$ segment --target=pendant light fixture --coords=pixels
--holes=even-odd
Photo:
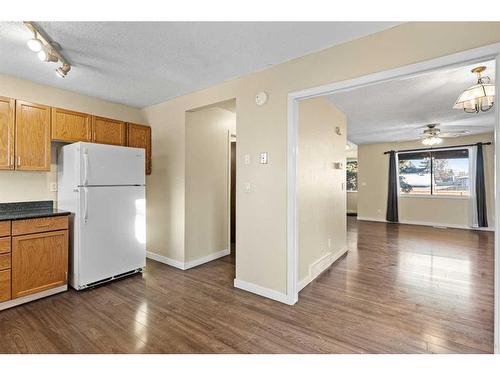
[[[486,76],[482,78],[481,74],[486,70],[486,66],[480,66],[471,70],[471,72],[477,74],[477,84],[466,89],[458,98],[453,107],[455,109],[462,109],[467,113],[474,113],[485,112],[491,109],[494,104],[495,90],[495,86],[490,83],[490,78]]]

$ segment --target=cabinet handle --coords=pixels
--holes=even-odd
[[[18,157],[17,160],[18,158],[17,162],[17,166],[21,166],[21,158],[19,155]]]
[[[10,166],[14,167],[15,163],[14,155],[11,155],[10,160]]]

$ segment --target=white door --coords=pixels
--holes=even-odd
[[[104,187],[83,187],[79,188],[80,213],[78,222],[79,228],[79,238],[78,265],[77,269],[78,275],[76,279],[79,287],[140,268],[144,268],[146,259],[145,236],[145,186],[126,186],[114,187],[106,186]]]
[[[80,185],[145,185],[145,153],[144,149],[119,146],[85,143],[81,143],[80,148],[81,162],[81,168]]]

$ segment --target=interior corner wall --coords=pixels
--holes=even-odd
[[[229,251],[228,235],[229,217],[229,175],[228,170],[229,156],[229,133],[235,134],[236,124],[236,117],[235,113],[219,108],[214,107],[186,112],[186,157],[185,174],[186,178],[185,193],[185,262],[191,262],[213,256],[218,253]]]
[[[297,174],[298,178],[297,184],[299,260],[299,280],[311,281],[312,272],[311,268],[314,264],[330,254],[334,254],[346,248],[346,196],[345,187],[346,135],[346,119],[344,114],[324,98],[320,97],[299,102],[299,125]],[[335,162],[341,162],[343,166],[340,170],[332,167]],[[341,136],[336,133],[336,127],[340,128]]]
[[[387,200],[388,180],[388,155],[384,155],[384,151],[393,150],[425,148],[419,141],[410,142],[384,143],[358,145],[358,219],[385,221]],[[409,197],[399,198],[399,222],[405,222],[447,226],[467,227],[469,223],[469,200],[457,198],[438,198],[434,196],[429,198],[419,197]],[[489,227],[494,227],[494,145],[483,146],[488,221]],[[448,146],[466,144],[471,144],[479,142],[494,142],[494,133],[489,133],[444,139],[442,146]]]
[[[272,291],[284,296],[287,290],[287,97],[289,93],[309,88],[350,79],[419,62],[486,45],[500,42],[500,22],[411,22],[280,64],[258,72],[142,109],[153,131],[153,174],[147,178],[148,190],[148,249],[156,254],[181,260],[184,256],[185,160],[185,111],[234,98],[238,103],[236,112],[238,125],[237,178],[236,278],[254,286],[254,290]],[[264,90],[270,97],[264,106],[255,105],[255,94]],[[257,163],[259,152],[268,151],[269,163],[264,166]],[[251,183],[251,192],[245,193],[242,188],[244,183]],[[251,163],[245,166],[242,159],[245,154],[250,155]]]
[[[132,122],[143,123],[145,119],[141,110],[131,107],[106,101],[69,91],[47,86],[11,76],[0,74],[0,96],[61,108]],[[57,181],[57,148],[62,144],[52,142],[51,157],[51,170],[47,172],[27,171],[0,171],[0,202],[32,201],[37,200],[51,200],[56,202],[57,193],[50,191],[50,184]]]

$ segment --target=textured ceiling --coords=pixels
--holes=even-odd
[[[0,22],[0,72],[45,84],[137,107],[148,106],[234,78],[239,77],[300,56],[392,27],[398,24],[393,22],[273,22],[264,23],[250,22],[90,22],[42,22],[38,23],[53,40],[61,45],[63,52],[74,66],[66,79],[60,79],[54,74],[55,64],[40,63],[35,54],[26,48],[26,41],[32,36],[21,22]]]
[[[494,130],[494,111],[477,114],[468,114],[452,108],[460,93],[466,88],[476,83],[476,76],[469,71],[475,66],[482,65],[487,66],[486,74],[495,82],[494,60],[485,63],[469,65],[457,68],[434,71],[410,78],[393,80],[338,93],[328,96],[329,100],[347,115],[348,140],[356,144],[361,144],[413,140],[417,139],[428,123],[441,123],[440,127],[443,132],[457,130],[469,130],[471,135]]]

